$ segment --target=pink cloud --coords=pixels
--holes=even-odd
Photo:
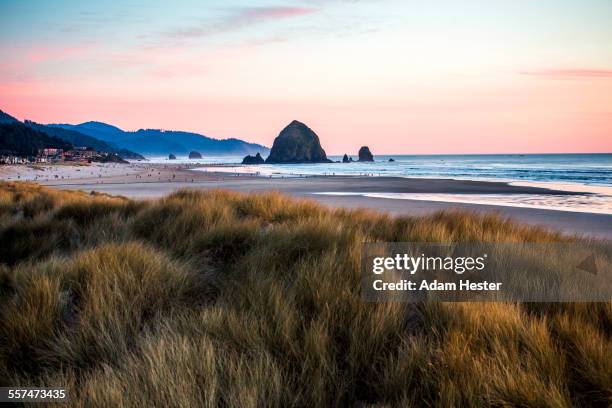
[[[612,78],[612,69],[549,69],[529,71],[524,71],[520,72],[521,75],[525,75],[555,79],[587,78]]]
[[[85,44],[59,47],[40,44],[34,44],[25,49],[17,46],[8,46],[0,50],[6,53],[7,57],[0,62],[0,78],[2,78],[2,82],[10,82],[37,79],[45,76],[45,67],[59,62],[63,64],[69,61],[73,62],[89,55],[94,52],[93,46],[89,44]]]
[[[91,50],[90,46],[55,47],[47,47],[39,46],[28,50],[27,57],[30,62],[38,63],[53,60],[60,60],[74,57],[82,55]]]

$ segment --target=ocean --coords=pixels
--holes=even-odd
[[[375,156],[375,163],[346,163],[261,165],[251,166],[236,165],[242,160],[238,157],[226,157],[204,158],[199,161],[203,167],[198,170],[244,174],[255,174],[268,177],[305,177],[317,175],[365,175],[374,177],[387,176],[414,178],[444,178],[460,180],[499,181],[517,185],[540,187],[583,193],[571,196],[564,195],[534,194],[521,195],[517,194],[494,195],[490,194],[423,194],[401,193],[355,193],[362,196],[382,198],[470,203],[581,212],[612,214],[612,154],[494,154],[490,155],[383,155]],[[328,156],[331,160],[340,161],[342,156]],[[344,195],[340,192],[321,192],[321,194]]]
[[[256,166],[226,166],[223,171],[242,173],[250,173],[257,172],[265,176],[349,175],[360,175],[456,179],[517,182],[573,183],[589,186],[612,186],[612,154],[494,154],[490,155],[385,155],[375,156],[375,162],[369,163],[354,162],[348,163],[260,165]],[[241,157],[206,157],[201,160],[185,162],[208,164],[218,163],[235,164],[240,163]],[[328,156],[331,160],[340,161],[343,156]],[[396,161],[389,162],[390,157]]]

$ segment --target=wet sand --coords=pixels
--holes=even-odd
[[[138,199],[157,198],[182,188],[211,189],[220,188],[243,192],[278,191],[298,197],[312,199],[330,207],[365,208],[386,212],[395,215],[420,216],[440,210],[461,209],[480,213],[493,211],[503,216],[534,225],[540,225],[567,233],[574,233],[612,240],[612,215],[490,205],[431,201],[402,200],[385,198],[374,198],[355,195],[342,196],[318,194],[322,192],[357,193],[505,194],[572,195],[577,193],[524,186],[514,186],[501,182],[464,181],[445,179],[412,179],[392,177],[338,176],[321,176],[297,178],[268,178],[251,175],[241,175],[196,171],[184,165],[170,165],[138,163],[129,165],[55,166],[40,170],[26,169],[22,166],[6,166],[0,170],[0,179],[16,179],[15,167],[19,173],[20,180],[30,180],[60,189],[96,191]]]

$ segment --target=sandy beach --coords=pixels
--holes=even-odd
[[[244,174],[233,174],[211,171],[196,171],[193,166],[182,164],[152,164],[143,162],[128,164],[93,164],[85,166],[62,165],[14,166],[0,166],[0,179],[7,180],[33,181],[60,189],[95,191],[138,199],[157,198],[182,188],[212,189],[220,188],[243,192],[277,191],[298,197],[312,199],[330,207],[365,208],[400,215],[418,216],[441,210],[459,209],[480,212],[495,212],[503,216],[534,225],[540,225],[567,233],[574,233],[612,240],[612,216],[608,213],[598,213],[551,210],[554,206],[547,204],[547,198],[558,200],[584,199],[584,194],[527,186],[510,185],[502,182],[489,182],[442,179],[416,179],[396,177],[328,176],[273,178]],[[444,201],[445,197],[498,197],[512,195],[541,203],[539,208],[526,208],[519,206],[496,205],[468,202]],[[403,194],[403,199],[388,198]],[[405,199],[412,195],[419,199]]]

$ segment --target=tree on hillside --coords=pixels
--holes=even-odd
[[[0,153],[9,154],[24,157],[33,156],[37,155],[39,149],[46,148],[55,148],[67,150],[71,149],[72,145],[58,138],[51,136],[28,127],[21,123],[0,123]]]

